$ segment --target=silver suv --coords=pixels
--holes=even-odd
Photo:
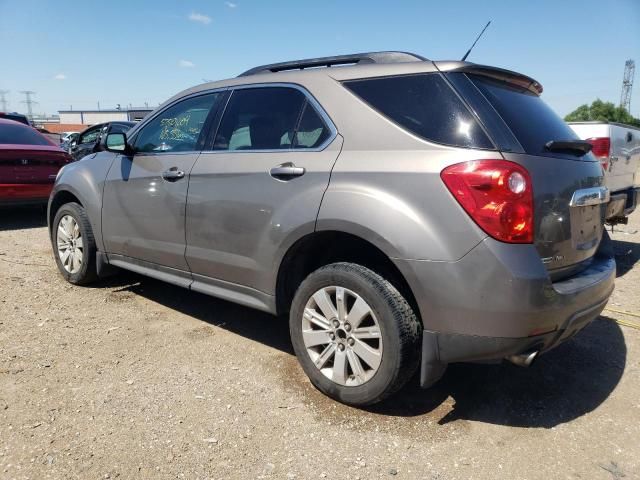
[[[565,123],[540,98],[541,84],[516,72],[464,62],[436,62],[403,52],[381,52],[263,65],[232,79],[196,86],[170,99],[129,132],[109,134],[105,150],[62,168],[50,198],[48,216],[54,253],[60,272],[72,284],[86,284],[111,273],[119,267],[274,314],[288,314],[292,344],[304,371],[319,390],[342,402],[354,405],[374,404],[398,390],[419,370],[421,386],[433,385],[451,362],[508,360],[523,366],[576,333],[600,314],[614,287],[615,264],[603,221],[609,196],[599,163]]]

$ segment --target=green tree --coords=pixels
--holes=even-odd
[[[565,121],[569,122],[574,121],[608,121],[626,124],[640,127],[640,120],[634,117],[624,109],[615,105],[611,102],[607,102],[597,99],[590,105],[585,104],[578,107],[577,109],[565,116]]]

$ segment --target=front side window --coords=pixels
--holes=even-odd
[[[452,89],[439,74],[428,73],[400,76],[373,78],[343,82],[344,86],[386,117],[406,130],[426,140],[448,145],[472,148],[493,149],[493,145],[476,120]]]
[[[240,89],[233,92],[219,127],[214,144],[214,150],[266,150],[291,149],[297,124],[303,107],[305,103],[305,95],[297,89],[281,87],[257,88]]]
[[[135,152],[165,152],[194,151],[200,148],[198,142],[208,115],[220,97],[220,93],[212,93],[186,99],[175,104],[163,111],[144,126],[135,141]]]
[[[101,127],[96,127],[91,129],[90,129],[81,135],[79,142],[81,144],[95,143],[99,136],[101,131]]]

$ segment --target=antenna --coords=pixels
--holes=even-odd
[[[461,61],[465,61],[480,38],[488,27],[492,21],[488,21],[487,23],[478,36],[469,49],[466,53],[462,58]]]
[[[621,95],[620,102],[620,107],[624,109],[630,113],[630,107],[632,90],[635,70],[635,64],[634,60],[630,59],[625,62],[625,67],[623,79]]]
[[[33,116],[32,107],[33,105],[38,103],[31,98],[31,95],[35,94],[37,92],[31,91],[21,91],[20,93],[24,94],[26,98],[26,100],[21,102],[21,103],[25,103],[27,105],[27,109],[28,115],[29,120],[33,120]]]
[[[5,96],[10,91],[8,90],[0,90],[0,102],[1,108],[0,110],[6,112],[8,111],[7,106],[8,103]]]

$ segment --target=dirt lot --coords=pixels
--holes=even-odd
[[[454,365],[436,387],[424,392],[413,385],[385,403],[367,411],[345,407],[322,396],[307,381],[293,356],[286,323],[271,316],[128,273],[90,288],[72,287],[57,274],[40,209],[0,211],[0,478],[75,478],[86,479],[119,478],[255,478],[312,479],[316,478],[525,479],[640,479],[640,330],[617,324],[614,319],[640,324],[640,318],[609,311],[574,339],[544,356],[528,370],[512,366]],[[635,215],[632,223],[614,235],[619,266],[618,286],[608,308],[639,313],[640,301],[640,214]]]

